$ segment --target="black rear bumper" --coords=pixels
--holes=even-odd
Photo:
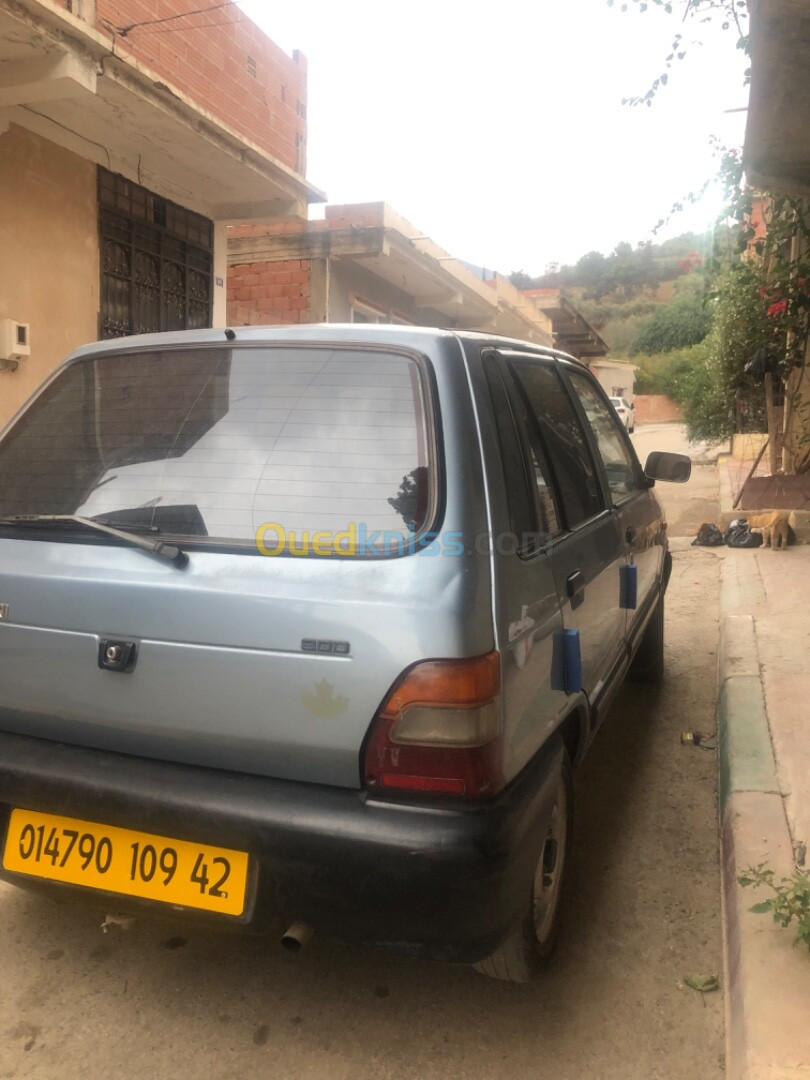
[[[413,805],[371,799],[359,792],[144,759],[0,732],[0,833],[4,843],[9,809],[19,807],[248,851],[253,865],[246,915],[239,924],[261,931],[302,919],[327,935],[452,962],[473,962],[490,954],[525,913],[535,866],[549,823],[563,751],[561,742],[553,739],[498,799],[481,806]],[[2,877],[19,885],[34,881],[1,870]]]

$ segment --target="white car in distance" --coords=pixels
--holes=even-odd
[[[611,397],[610,400],[616,411],[621,421],[629,433],[633,433],[635,428],[634,406],[627,402],[627,400],[621,397]]]

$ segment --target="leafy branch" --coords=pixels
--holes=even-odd
[[[737,35],[736,48],[749,55],[750,39],[747,26],[748,15],[747,0],[679,0],[683,10],[682,23],[694,18],[704,25],[721,19],[721,30],[728,30],[733,27]],[[665,70],[659,74],[645,93],[623,98],[622,103],[630,106],[645,105],[650,107],[658,91],[668,84],[671,70],[675,62],[684,60],[688,52],[682,33],[675,33],[669,52],[665,60]],[[675,15],[675,4],[670,0],[625,0],[620,6],[621,13],[627,12],[631,7],[641,14],[651,6],[661,9],[669,15]],[[744,74],[744,86],[750,82],[750,67]],[[617,0],[607,0],[608,7],[614,7]]]
[[[771,914],[775,923],[785,929],[795,921],[798,929],[796,943],[803,942],[810,951],[810,878],[803,872],[797,870],[792,878],[783,878],[777,883],[774,871],[762,863],[754,867],[750,867],[737,879],[741,886],[757,888],[763,885],[774,893],[773,897],[760,902],[751,907],[750,911],[757,914]]]
[[[755,254],[761,261],[765,279],[759,291],[759,297],[769,328],[770,347],[778,358],[782,376],[786,381],[793,370],[803,365],[810,331],[810,199],[760,192],[745,183],[741,154],[735,150],[725,150],[721,163],[721,178],[724,188],[725,207],[723,214],[738,224],[738,247],[741,254]]]

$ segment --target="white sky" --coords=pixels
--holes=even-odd
[[[747,61],[735,48],[736,34],[650,8],[643,14],[608,7],[605,0],[363,0],[240,0],[241,5],[287,53],[298,47],[309,61],[308,178],[334,202],[384,201],[454,255],[505,273],[520,269],[536,275],[551,262],[571,262],[594,248],[607,253],[622,239],[636,245],[676,202],[718,169],[709,144],[712,134],[731,147],[742,143],[746,113],[725,113],[748,103],[742,73]],[[674,33],[681,31],[686,42],[701,40],[673,70],[651,108],[622,106],[621,97],[644,92],[662,70]],[[716,197],[674,219],[658,238],[705,227],[715,215]]]

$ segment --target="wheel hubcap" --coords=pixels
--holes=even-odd
[[[553,924],[558,902],[565,861],[568,816],[567,811],[567,789],[564,781],[561,777],[548,833],[535,874],[533,886],[533,918],[536,936],[541,945],[549,937]]]

